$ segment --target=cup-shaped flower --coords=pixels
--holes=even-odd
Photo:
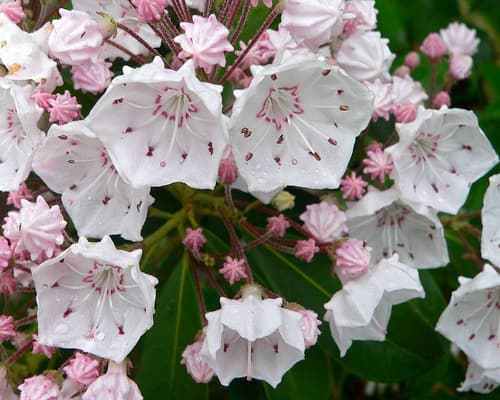
[[[151,327],[153,320],[156,278],[140,271],[139,264],[141,249],[130,252],[118,250],[107,235],[100,242],[92,243],[83,238],[52,259],[48,260],[33,270],[33,278],[37,293],[39,341],[43,344],[54,346],[79,349],[120,363],[132,349],[145,331]]]
[[[354,340],[371,340],[384,341],[387,333],[386,329],[390,316],[392,306],[417,297],[423,298],[425,294],[418,277],[418,272],[399,262],[397,254],[381,261],[366,273],[355,279],[350,280],[344,284],[342,289],[334,294],[330,301],[325,304],[326,312],[324,319],[329,322],[332,336],[340,350],[340,355],[344,356]]]
[[[399,135],[400,142],[386,149],[392,156],[394,164],[394,176],[395,182],[403,197],[422,203],[441,211],[456,214],[466,199],[472,183],[483,175],[498,162],[498,156],[478,124],[477,119],[473,112],[460,109],[450,109],[443,107],[439,110],[428,110],[420,109],[416,120],[406,124],[397,124],[396,129]]]
[[[249,88],[235,92],[236,99],[230,124],[230,139],[240,175],[246,180],[250,191],[270,191],[286,185],[292,185],[310,188],[337,188],[351,154],[356,136],[366,127],[372,115],[373,95],[368,89],[345,74],[342,70],[316,58],[298,56],[290,59],[284,64],[252,68],[254,77]]]
[[[500,174],[492,176],[489,180],[489,186],[484,197],[484,203],[481,216],[482,222],[481,253],[482,257],[489,260],[496,266],[500,266],[500,232],[499,228],[500,224]]]
[[[447,28],[440,30],[440,35],[448,50],[448,54],[455,55],[466,55],[470,56],[476,53],[480,41],[476,36],[476,30],[470,29],[463,23],[454,22],[449,24]]]
[[[474,362],[484,369],[500,368],[500,273],[487,263],[482,272],[478,274],[472,279],[459,277],[460,287],[452,293],[452,297],[449,304],[442,314],[436,326],[436,330],[445,336],[454,343]]]
[[[500,384],[500,368],[488,369],[482,368],[473,361],[469,359],[469,364],[466,373],[465,380],[457,390],[461,392],[466,391],[472,391],[480,393],[489,393],[496,389]]]
[[[397,252],[401,262],[411,267],[418,268],[434,268],[446,265],[449,261],[443,227],[435,211],[423,204],[402,199],[395,187],[381,192],[372,187],[362,200],[352,205],[346,212],[348,228],[351,236],[364,240],[372,249],[372,262],[377,263],[383,258],[388,257]]]
[[[106,92],[95,105],[88,118],[88,126],[103,141],[118,172],[135,187],[160,186],[175,182],[183,182],[195,188],[213,188],[215,184],[220,160],[226,145],[226,129],[225,118],[222,114],[221,91],[223,87],[199,81],[196,76],[192,61],[188,61],[177,71],[165,69],[161,60],[157,57],[152,63],[136,69],[124,68],[124,75],[115,78]]]
[[[222,384],[227,386],[235,378],[244,377],[264,380],[274,387],[279,384],[284,374],[297,362],[304,358],[305,341],[301,323],[302,315],[298,312],[282,308],[282,298],[262,299],[260,289],[253,286],[245,286],[243,290],[243,298],[239,300],[220,298],[221,309],[217,311],[206,313],[208,324],[202,349],[200,354],[214,371]]]
[[[48,132],[47,139],[34,158],[33,169],[43,180],[51,190],[62,194],[62,201],[80,236],[101,238],[105,235],[118,234],[129,240],[141,240],[141,229],[146,218],[148,207],[153,202],[149,187],[135,188],[125,182],[114,166],[102,142],[82,122],[78,121],[60,126],[52,125]]]

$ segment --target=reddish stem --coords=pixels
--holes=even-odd
[[[27,351],[32,347],[33,342],[32,341],[28,341],[30,342],[28,343],[23,346],[9,357],[6,362],[7,365],[11,365],[12,364],[18,359]]]
[[[207,312],[205,300],[203,294],[200,283],[200,278],[197,269],[197,265],[194,259],[190,253],[189,258],[191,269],[192,274],[196,289],[200,307],[202,318],[202,323],[204,327],[207,323],[206,316],[205,316]]]
[[[149,51],[155,55],[158,56],[163,59],[162,55],[155,49],[149,45],[146,41],[130,28],[118,22],[116,24],[118,28],[124,31],[134,38],[136,40],[142,45]]]
[[[234,45],[237,39],[241,33],[246,22],[248,17],[251,6],[250,2],[247,0],[245,0],[244,7],[236,28],[230,40],[231,44],[233,44]]]

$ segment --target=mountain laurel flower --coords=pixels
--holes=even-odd
[[[10,246],[8,242],[5,237],[1,236],[0,237],[0,270],[9,266],[10,260],[12,255],[12,251]]]
[[[132,3],[135,7],[139,17],[139,21],[144,22],[152,22],[160,20],[167,4],[167,0],[133,0]]]
[[[301,240],[297,241],[295,249],[295,255],[296,257],[309,263],[313,260],[315,253],[319,252],[319,248],[316,244],[315,239],[309,239],[307,240]]]
[[[50,108],[50,100],[55,99],[55,94],[49,93],[51,92],[46,92],[40,89],[39,89],[31,95],[31,99],[34,100],[37,106],[48,112]]]
[[[388,82],[390,78],[389,70],[395,57],[388,47],[388,39],[382,38],[380,32],[376,31],[369,31],[367,32],[356,32],[343,41],[336,55],[335,59],[338,65],[342,68],[351,76],[359,81],[373,81],[378,78],[383,82]]]
[[[72,381],[74,386],[88,386],[92,384],[100,375],[99,370],[99,362],[96,360],[79,352],[76,352],[73,358],[70,359],[69,362],[63,369],[68,378],[68,379]]]
[[[362,161],[365,166],[363,170],[363,174],[370,174],[370,178],[373,180],[378,177],[381,183],[384,183],[386,175],[390,176],[394,167],[391,155],[383,150],[377,150],[373,151],[367,151],[367,158]]]
[[[89,92],[93,94],[97,94],[103,92],[109,85],[113,74],[110,70],[112,63],[104,61],[103,59],[99,59],[98,61],[81,65],[72,66],[71,70],[74,87],[75,89],[79,89],[85,92]]]
[[[154,62],[135,69],[124,67],[124,74],[113,79],[112,84],[91,111],[86,120],[86,124],[90,130],[97,133],[104,144],[117,171],[134,187],[161,186],[175,182],[183,182],[194,188],[211,189],[215,186],[220,159],[227,144],[227,130],[225,117],[222,115],[221,86],[199,81],[196,76],[193,61],[188,61],[177,71],[165,69],[161,58],[155,58]]]
[[[31,200],[32,198],[32,194],[30,190],[23,181],[17,190],[14,190],[10,191],[7,200],[7,205],[12,205],[17,208],[21,208],[21,201],[22,199]]]
[[[467,55],[452,55],[449,67],[449,73],[451,77],[457,80],[461,80],[465,79],[469,77],[472,71],[473,61],[472,57]]]
[[[472,183],[483,175],[498,162],[498,156],[478,124],[477,119],[473,112],[460,109],[449,109],[444,107],[439,110],[420,110],[416,120],[407,124],[396,124],[396,130],[399,136],[399,142],[385,150],[392,155],[394,165],[393,178],[403,197],[413,201],[420,202],[437,210],[456,214],[466,199]]]
[[[419,53],[415,51],[411,51],[405,56],[404,60],[404,64],[410,68],[412,71],[420,65],[420,58]]]
[[[370,262],[372,248],[368,246],[365,242],[355,238],[351,238],[339,243],[335,250],[336,261],[335,266],[335,270],[339,278],[343,284],[350,280],[355,279],[367,272]]]
[[[345,2],[344,15],[345,22],[344,27],[344,32],[351,33],[358,31],[367,31],[374,30],[377,25],[377,17],[378,11],[375,7],[375,0],[348,0]],[[348,19],[345,14],[350,14],[353,16]]]
[[[386,329],[390,316],[392,306],[418,297],[423,298],[425,294],[416,271],[399,262],[398,256],[394,254],[391,258],[383,259],[366,273],[355,279],[350,280],[344,284],[342,289],[334,294],[330,301],[324,305],[326,312],[324,319],[329,322],[332,336],[339,348],[341,357],[345,356],[346,352],[351,345],[353,340],[369,340],[384,341],[387,333]]]
[[[232,153],[232,149],[230,145],[228,145],[225,150],[220,161],[218,172],[218,176],[219,182],[225,185],[234,183],[238,177],[238,171],[237,166]]]
[[[297,310],[302,316],[300,321],[300,325],[304,335],[305,347],[308,348],[316,344],[318,337],[321,333],[318,327],[322,322],[317,318],[318,316],[314,311],[308,310]]]
[[[20,400],[58,400],[60,392],[58,385],[52,377],[41,375],[37,375],[32,377],[25,379],[23,383],[18,388],[20,392]]]
[[[81,105],[78,103],[78,99],[72,95],[67,89],[63,94],[56,94],[54,98],[48,100],[50,105],[48,111],[50,115],[49,122],[55,122],[59,124],[65,124],[72,121],[77,118],[80,114]]]
[[[139,261],[142,253],[141,249],[130,252],[117,250],[109,237],[105,236],[100,242],[90,243],[84,237],[56,257],[44,262],[32,270],[37,295],[39,340],[42,344],[60,347],[79,349],[120,363],[132,349],[144,332],[152,326],[154,309],[156,277],[140,272]]]
[[[18,24],[24,19],[25,15],[22,4],[21,5],[21,0],[16,0],[14,1],[7,1],[0,5],[0,12],[6,15],[10,20],[16,24]]]
[[[200,352],[203,344],[204,336],[199,336],[201,337],[192,344],[188,345],[182,353],[182,357],[181,364],[186,366],[187,371],[197,383],[207,383],[213,378],[214,372],[210,367],[205,359],[201,357]]]
[[[203,229],[200,227],[195,229],[189,228],[186,229],[186,233],[184,238],[182,242],[188,249],[194,252],[199,252],[204,245],[207,241],[203,233]]]
[[[0,398],[3,400],[19,400],[19,396],[13,392],[13,391],[10,385],[7,375],[7,368],[3,366],[0,366]]]
[[[110,360],[106,373],[95,380],[88,388],[82,396],[82,400],[143,400],[143,397],[136,383],[127,377],[126,368],[126,361],[118,364]]]
[[[77,10],[67,10],[62,7],[59,11],[61,18],[52,21],[53,29],[48,39],[48,43],[50,55],[54,57],[64,64],[69,65],[77,65],[86,64],[89,62],[97,62],[101,52],[103,40],[104,39],[97,22],[92,18],[91,14]]]
[[[343,195],[341,196],[345,199],[353,200],[357,199],[361,199],[366,191],[365,187],[368,186],[368,182],[364,181],[361,176],[356,176],[356,173],[353,171],[350,176],[346,175],[342,180],[340,189]]]
[[[229,31],[223,24],[219,22],[213,13],[207,19],[200,16],[193,16],[193,23],[185,22],[179,23],[185,33],[174,38],[175,42],[179,43],[182,49],[178,56],[182,59],[191,57],[195,65],[202,68],[206,73],[210,73],[214,65],[218,64],[223,67],[227,64],[226,63],[224,52],[232,52],[234,49],[227,39]]]
[[[392,83],[385,83],[383,82],[378,78],[372,82],[368,81],[364,81],[363,83],[374,95],[374,110],[372,119],[375,123],[380,117],[387,121],[389,120],[390,116],[390,112],[392,111],[394,103],[394,96],[392,87]]]
[[[484,369],[470,359],[469,362],[465,377],[465,380],[457,390],[458,392],[471,391],[479,393],[489,393],[496,389],[500,384],[500,368]]]
[[[40,354],[50,359],[55,351],[56,351],[56,348],[52,346],[47,346],[40,343],[38,339],[38,335],[34,334],[32,336],[33,341],[32,344],[32,353],[35,354]]]
[[[365,196],[362,200],[351,205],[346,212],[348,229],[351,236],[365,241],[372,249],[372,259],[375,263],[397,252],[402,263],[414,268],[434,268],[446,265],[449,261],[446,242],[444,236],[444,230],[436,212],[420,203],[414,202],[402,198],[395,187],[384,191],[379,191],[373,188]]]
[[[489,185],[484,197],[483,207],[481,211],[482,228],[481,247],[481,256],[485,259],[487,259],[497,266],[500,266],[500,232],[498,228],[500,225],[500,174],[492,176],[489,180]]]
[[[476,30],[470,29],[463,23],[454,22],[449,24],[447,28],[440,30],[440,36],[446,46],[448,54],[453,55],[466,55],[471,56],[476,53],[480,41],[476,36]]]
[[[253,65],[263,65],[267,63],[276,53],[276,49],[270,41],[268,32],[264,32],[257,41],[248,52],[243,60],[242,64],[242,68],[245,69],[249,68]],[[239,56],[246,49],[247,45],[242,41],[240,41],[240,50],[235,51],[235,54]]]
[[[417,106],[411,103],[400,104],[394,105],[393,109],[393,113],[396,120],[396,122],[403,123],[408,123],[412,122],[416,119],[418,110],[417,111]]]
[[[481,272],[472,279],[463,277],[459,277],[460,286],[453,293],[449,304],[440,317],[435,329],[446,337],[461,349],[471,360],[484,369],[495,369],[500,368],[500,312],[500,273],[490,265],[486,264]]]
[[[399,105],[407,104],[409,103],[414,105],[419,106],[423,105],[423,102],[428,99],[428,96],[424,90],[420,82],[415,81],[408,75],[404,77],[393,76],[392,85],[392,94],[393,108]]]
[[[445,91],[439,91],[432,100],[432,104],[438,109],[442,107],[443,106],[447,106],[448,108],[451,104],[451,99],[449,94]]]
[[[282,298],[262,299],[262,291],[258,286],[248,285],[242,288],[243,297],[237,301],[225,298],[220,299],[221,309],[206,314],[207,321],[206,334],[200,353],[202,357],[214,371],[222,385],[227,386],[234,378],[245,377],[249,380],[254,379],[262,379],[274,387],[279,384],[284,374],[297,362],[304,358],[305,343],[301,323],[302,315],[298,312],[282,308]]]
[[[309,188],[337,188],[351,155],[355,139],[368,123],[372,115],[373,95],[363,85],[346,75],[342,70],[316,58],[305,56],[291,58],[283,64],[252,68],[253,80],[249,87],[235,92],[236,97],[230,123],[230,140],[239,172],[247,182],[250,191],[270,191],[282,186],[291,185]]]
[[[267,231],[273,235],[279,237],[284,237],[286,230],[290,227],[290,223],[282,213],[277,216],[269,217],[267,219]]]
[[[14,337],[16,334],[13,317],[11,316],[4,315],[0,315],[0,343],[4,341],[8,340]]]
[[[424,40],[420,46],[420,50],[433,62],[435,62],[441,58],[447,51],[446,45],[438,33],[430,33]]]
[[[238,260],[237,258],[226,257],[226,261],[223,265],[223,267],[218,270],[219,273],[223,274],[224,278],[228,280],[231,285],[232,285],[236,282],[241,280],[247,278],[245,270],[245,259]]]
[[[347,226],[345,225],[346,219],[345,214],[336,206],[325,201],[320,202],[322,203],[312,204],[306,206],[306,211],[298,217],[304,222],[304,227],[319,241],[325,243],[332,242],[348,232]]]
[[[33,161],[33,169],[51,190],[62,195],[62,202],[80,236],[101,238],[106,235],[117,234],[128,240],[137,241],[142,239],[141,230],[146,218],[148,208],[154,200],[149,194],[150,187],[134,188],[124,180],[115,167],[102,141],[79,120],[60,126],[54,124],[50,128],[45,142],[36,155]]]

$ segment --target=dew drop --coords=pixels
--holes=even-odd
[[[96,335],[96,339],[99,340],[103,340],[105,336],[104,332],[98,332]]]

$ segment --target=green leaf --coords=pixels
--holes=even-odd
[[[187,374],[185,366],[180,364],[182,352],[187,345],[193,342],[196,334],[201,328],[201,319],[196,292],[190,271],[189,259],[186,252],[182,259],[170,276],[157,302],[154,327],[147,333],[144,343],[144,349],[137,380],[145,399],[184,399],[187,393],[194,399],[208,399],[208,385],[198,384]]]

